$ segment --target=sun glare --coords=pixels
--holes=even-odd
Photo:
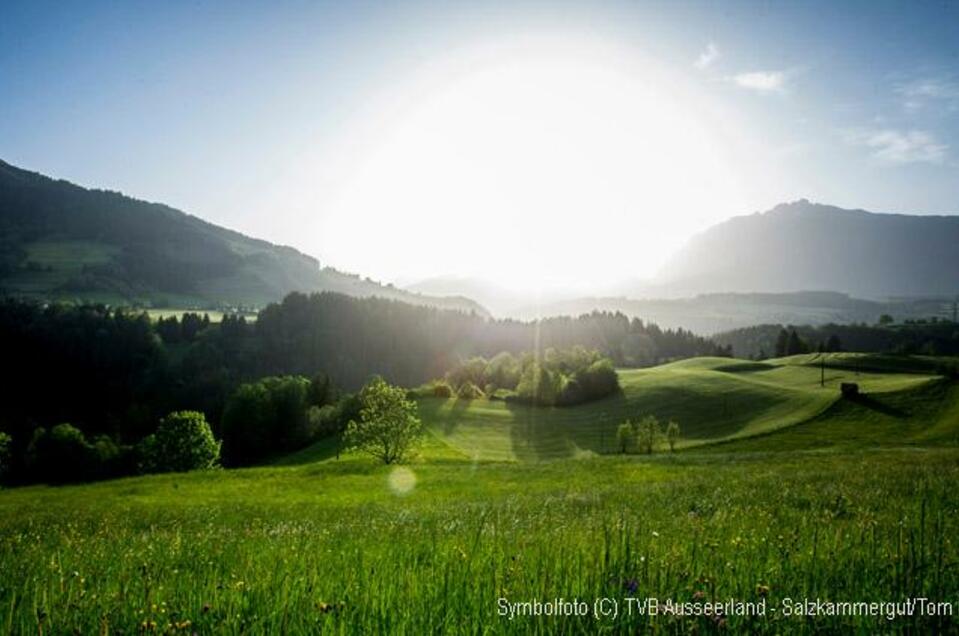
[[[379,102],[379,142],[361,157],[327,212],[325,237],[365,236],[363,251],[345,243],[325,242],[322,253],[337,263],[389,279],[424,277],[440,273],[481,277],[515,289],[597,286],[612,278],[649,276],[690,233],[737,210],[740,199],[719,122],[693,90],[634,50],[546,38],[503,43],[470,50],[431,67],[401,92]],[[361,251],[364,262],[354,260]]]

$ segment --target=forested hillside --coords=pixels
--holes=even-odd
[[[62,299],[157,307],[214,308],[259,307],[278,300],[291,291],[335,291],[354,296],[378,296],[422,304],[485,314],[484,308],[465,298],[442,298],[411,293],[322,266],[316,259],[289,247],[274,245],[213,224],[162,204],[145,202],[115,192],[88,189],[21,169],[0,161],[0,293],[45,300]]]

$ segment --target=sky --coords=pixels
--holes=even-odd
[[[733,215],[753,213],[799,198],[869,211],[938,214],[959,212],[959,2],[452,2],[325,3],[306,2],[6,2],[0,3],[0,158],[29,170],[170,205],[246,234],[293,246],[337,268],[399,285],[437,276],[481,278],[515,290],[565,287],[586,290],[620,279],[652,278],[691,235]]]

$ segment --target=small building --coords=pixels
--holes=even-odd
[[[858,384],[850,382],[842,382],[840,386],[841,393],[843,397],[848,398],[858,397],[860,393]]]

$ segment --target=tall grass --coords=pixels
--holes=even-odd
[[[845,454],[788,453],[735,457],[686,455],[648,459],[614,458],[530,464],[438,463],[412,466],[418,482],[411,494],[395,494],[388,486],[388,470],[352,460],[298,467],[141,478],[80,487],[22,489],[0,493],[0,626],[7,633],[354,633],[620,633],[648,627],[664,633],[725,630],[771,633],[956,631],[959,618],[799,618],[770,613],[765,619],[620,616],[601,620],[591,617],[502,617],[497,599],[530,600],[654,597],[687,600],[764,599],[776,608],[784,597],[884,601],[923,596],[959,604],[959,532],[959,452],[943,450]]]

